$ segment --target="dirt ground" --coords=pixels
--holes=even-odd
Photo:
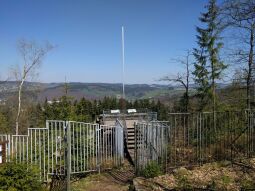
[[[72,183],[71,186],[71,190],[74,191],[128,191],[129,187],[129,184],[124,184],[117,181],[113,178],[107,173],[102,173],[100,174],[93,174],[88,176],[88,177],[81,179],[78,181]]]
[[[147,179],[140,177],[134,178],[134,185],[138,188],[145,191],[149,191],[178,190],[195,190],[200,189],[207,190],[226,190],[230,191],[249,190],[255,190],[255,159],[250,159],[247,161],[245,161],[244,165],[233,164],[227,161],[223,162],[211,163],[205,164],[199,167],[195,167],[192,169],[187,169],[183,167],[175,169],[172,173],[163,175],[153,178]],[[111,172],[106,172],[99,174],[92,174],[75,182],[71,184],[72,191],[128,191],[132,186],[128,183],[124,183],[116,179],[112,176]],[[125,168],[121,170],[121,174],[127,174],[128,170]],[[119,172],[116,169],[115,172]]]
[[[129,164],[129,162],[125,160],[122,167],[120,168],[115,168],[107,172],[98,173],[90,174],[86,177],[78,180],[71,183],[71,190],[74,191],[124,191],[128,191],[129,189],[130,183],[132,182],[134,175],[134,171],[133,167]]]

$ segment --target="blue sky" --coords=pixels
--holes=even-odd
[[[84,0],[68,0],[0,0],[0,72],[1,78],[4,78],[9,71],[10,67],[22,63],[16,48],[17,40],[23,38],[40,42],[48,41],[57,46],[54,50],[50,52],[40,69],[40,75],[37,81],[44,82],[63,82],[66,76],[68,81],[77,82],[107,82],[114,83],[121,82],[121,25],[125,27],[125,56],[126,68],[125,81],[128,83],[158,83],[157,79],[168,74],[173,74],[183,69],[179,66],[170,62],[171,58],[177,57],[185,54],[185,50],[190,49],[196,46],[196,37],[195,26],[199,24],[198,18],[204,10],[204,5],[208,2],[203,0]]]

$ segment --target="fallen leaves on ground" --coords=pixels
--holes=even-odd
[[[161,188],[174,189],[178,190],[187,189],[202,189],[221,190],[238,191],[244,189],[255,189],[255,169],[249,168],[243,166],[237,165],[233,165],[229,162],[220,162],[214,163],[205,164],[199,167],[195,167],[191,171],[183,167],[176,169],[170,174],[159,176],[148,180],[152,184],[157,185],[161,185]],[[255,159],[251,159],[245,162],[252,167],[255,165]],[[150,190],[159,190],[157,188]],[[150,185],[151,189],[154,187]]]

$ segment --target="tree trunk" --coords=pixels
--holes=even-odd
[[[186,78],[186,112],[188,112],[189,108],[189,54],[188,52],[186,67],[186,75],[187,73]]]
[[[249,53],[248,66],[247,83],[247,109],[250,109],[251,107],[250,101],[251,97],[250,87],[251,85],[253,64],[253,57],[254,41],[254,28],[253,23],[250,31],[250,48]]]
[[[214,71],[215,73],[214,63],[211,63],[212,75],[212,92],[213,106],[213,112],[217,111],[216,110],[216,91],[215,88],[216,90],[215,85],[215,75]]]
[[[16,119],[16,128],[15,132],[17,136],[19,132],[19,120],[21,109],[21,98],[22,90],[24,82],[24,78],[23,78],[20,83],[18,93],[18,109]]]
[[[251,103],[250,105],[251,99],[250,101],[251,97],[251,93],[250,89],[252,77],[255,77],[255,76],[252,76],[252,69],[255,70],[253,60],[253,56],[254,40],[254,26],[252,23],[250,34],[251,32],[250,37],[250,49],[249,53],[248,68],[247,85],[247,108],[250,109],[251,107]]]

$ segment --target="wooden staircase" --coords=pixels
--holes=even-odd
[[[135,159],[135,130],[134,126],[135,122],[141,121],[141,118],[135,117],[129,117],[127,118],[121,118],[121,121],[124,126],[125,126],[126,131],[127,135],[126,133],[127,138],[125,142],[125,147],[127,150],[125,151],[127,155],[126,156],[130,162],[130,163],[134,165]],[[108,118],[110,119],[104,120],[104,124],[107,125],[114,125],[116,120],[117,119]]]
[[[135,134],[134,123],[138,120],[126,120],[127,134],[127,148],[130,156],[133,162],[134,162],[134,158],[135,144]]]
[[[134,158],[135,144],[135,140],[133,139],[135,139],[134,135],[135,137],[134,132],[135,134],[134,129],[134,127],[130,128],[127,129],[128,134],[127,139],[127,148],[131,158],[132,158],[133,163],[134,162]]]

